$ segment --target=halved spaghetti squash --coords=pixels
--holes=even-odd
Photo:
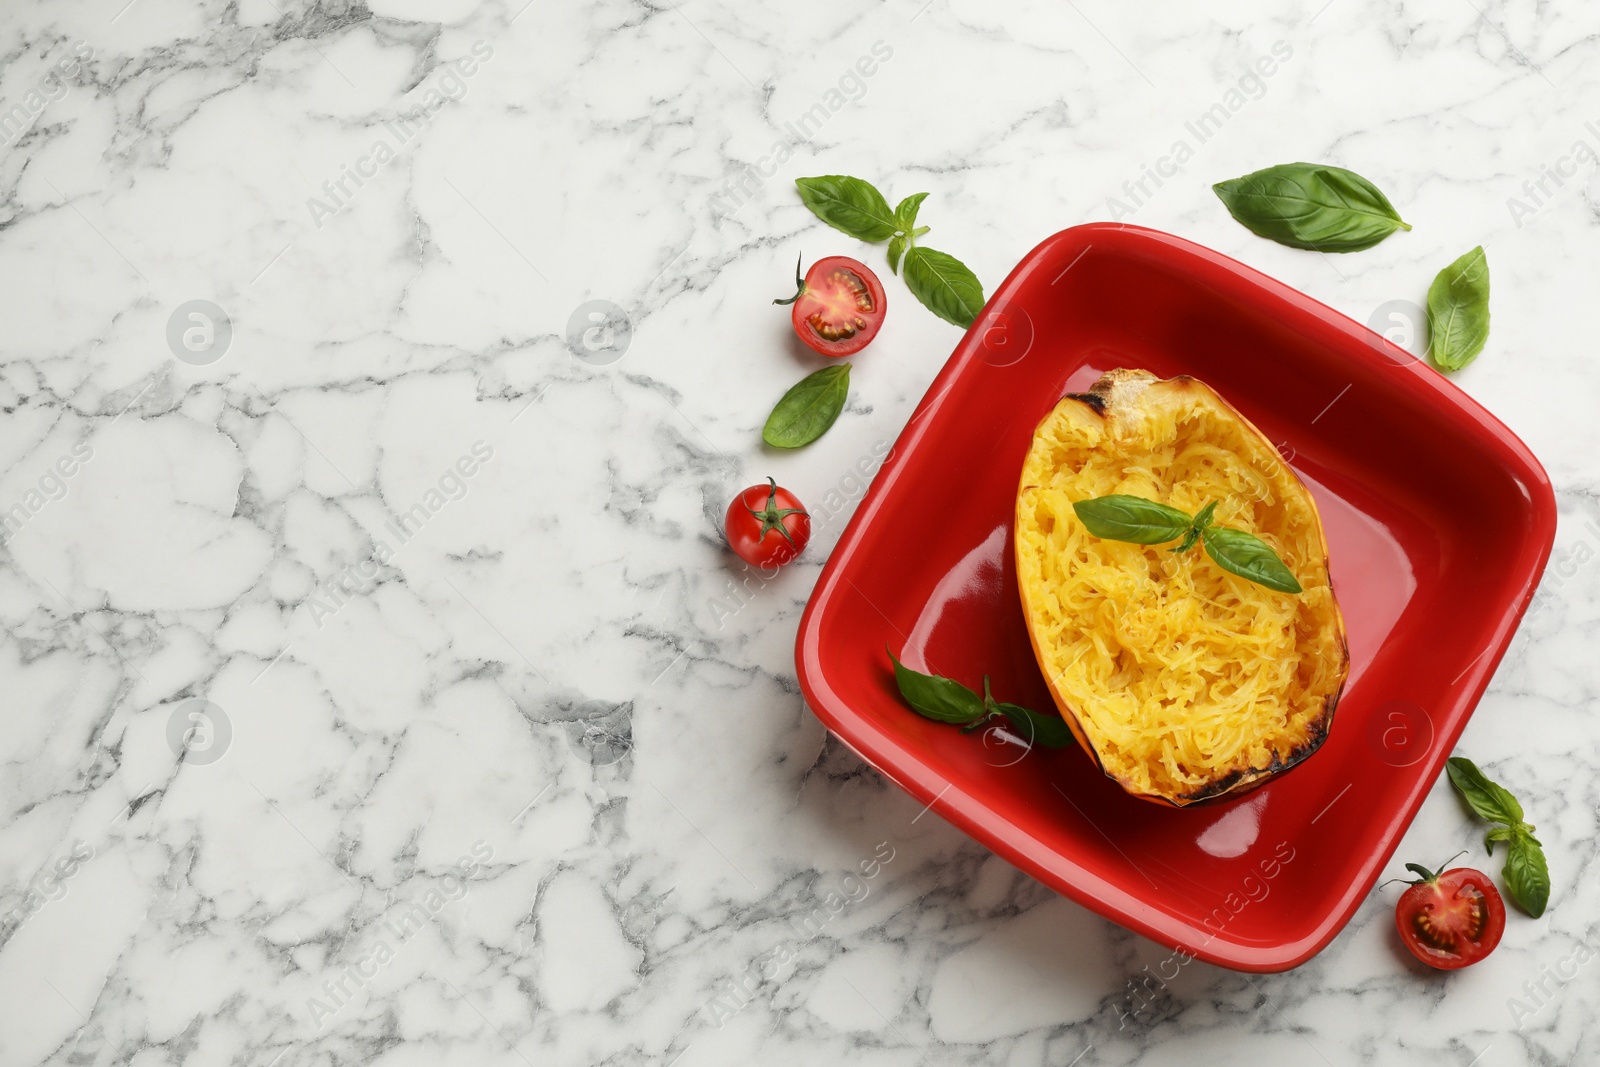
[[[1135,796],[1181,806],[1247,789],[1309,757],[1325,740],[1349,666],[1343,623],[1329,580],[1325,536],[1313,497],[1261,432],[1203,383],[1185,376],[1161,381],[1143,370],[1113,370],[1086,393],[1067,395],[1037,427],[1016,498],[1015,551],[1022,604],[1035,653],[1062,716],[1105,773]],[[1274,591],[1224,570],[1204,554],[1095,538],[1074,514],[1073,502],[1113,494],[1141,496],[1194,514],[1215,499],[1215,522],[1254,533],[1274,549],[1304,588],[1298,595]]]

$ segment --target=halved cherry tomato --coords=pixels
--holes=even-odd
[[[885,292],[875,274],[858,260],[835,255],[816,261],[801,279],[797,260],[796,277],[797,293],[791,298],[774,300],[775,305],[791,304],[793,328],[802,341],[819,354],[834,357],[848,356],[859,351],[874,338],[882,324],[886,309]]]
[[[794,495],[769,478],[767,485],[751,486],[740,493],[730,504],[725,517],[725,531],[729,545],[738,556],[749,564],[760,567],[779,566],[796,558],[808,543],[811,530],[810,518]]]
[[[1437,969],[1458,969],[1471,965],[1491,953],[1500,941],[1505,926],[1505,907],[1500,893],[1488,877],[1475,869],[1457,868],[1435,874],[1420,865],[1408,863],[1404,866],[1419,876],[1401,896],[1396,909],[1396,924],[1403,943],[1418,959]]]

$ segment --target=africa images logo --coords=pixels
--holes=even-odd
[[[202,766],[214,763],[222,758],[231,743],[232,737],[231,721],[225,711],[212,701],[198,697],[180,702],[169,715],[166,731],[166,737],[170,750],[185,763]]]
[[[631,321],[623,308],[611,301],[597,299],[587,301],[576,308],[569,317],[565,335],[566,345],[574,357],[591,366],[602,367],[616,363],[626,352],[631,341],[632,331]]]

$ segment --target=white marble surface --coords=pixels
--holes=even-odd
[[[1583,140],[1600,149],[1600,38],[1589,6],[1468,1],[1145,4],[891,0],[834,4],[356,0],[84,0],[6,6],[0,24],[0,507],[25,509],[0,554],[0,1064],[1140,1064],[1581,1064],[1599,1061],[1600,964],[1573,962],[1600,944],[1595,638],[1600,627],[1600,362],[1592,349],[1600,191],[1592,158],[1535,204],[1523,189]],[[1559,487],[1558,565],[1462,744],[1524,798],[1550,852],[1554,904],[1541,922],[1515,915],[1494,958],[1452,978],[1423,974],[1396,953],[1390,889],[1379,891],[1324,954],[1285,976],[1245,977],[1194,963],[1131,1019],[1129,981],[1169,955],[1023,878],[832,744],[799,700],[790,646],[804,599],[853,502],[850,467],[896,434],[958,335],[890,282],[891,326],[859,362],[854,402],[827,439],[795,456],[763,455],[756,434],[771,403],[804,366],[772,307],[796,254],[862,253],[799,206],[790,179],[830,171],[872,176],[897,195],[926,188],[929,241],[963,257],[989,286],[1050,231],[1098,218],[1215,102],[1238,106],[1131,218],[1224,250],[1363,320],[1391,300],[1419,300],[1437,267],[1483,242],[1494,274],[1494,332],[1485,355],[1457,380],[1528,441]],[[1222,212],[1209,183],[1296,157],[1342,163],[1378,181],[1417,229],[1364,254],[1327,259],[1256,240]],[[814,504],[843,486],[807,557],[725,620],[711,605],[744,575],[717,542],[725,500],[771,472]],[[563,343],[569,315],[590,298],[627,309],[632,345],[608,367],[576,361]],[[191,299],[223,308],[233,333],[220,360],[175,360],[167,321]],[[1401,848],[1421,860],[1477,841],[1442,784]],[[812,138],[764,164],[792,122],[820,101],[829,115]],[[740,204],[723,183],[759,163],[773,175]],[[178,758],[196,699],[218,710]],[[1247,72],[1278,43],[1290,56],[1260,84]],[[891,55],[858,82],[848,72],[878,41]],[[385,525],[406,511],[427,521],[404,541]],[[803,937],[791,925],[821,904],[828,921]]]

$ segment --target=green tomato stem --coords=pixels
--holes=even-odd
[[[791,305],[807,291],[800,269],[803,258],[803,252],[797,257],[796,274],[796,282],[797,290],[794,295],[786,299],[773,299],[773,305]]]

